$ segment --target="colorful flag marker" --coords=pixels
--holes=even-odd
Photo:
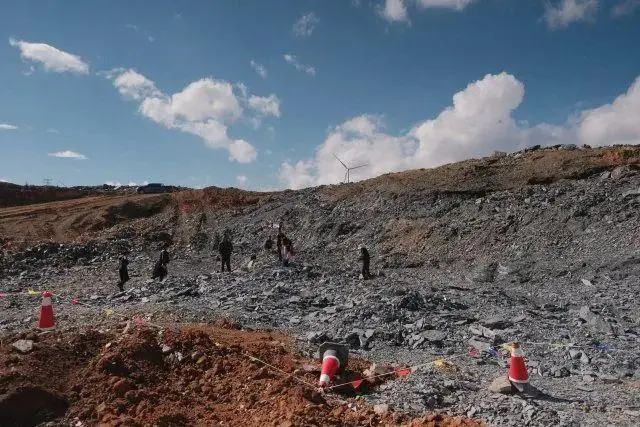
[[[34,290],[31,290],[31,289],[27,291],[27,294],[31,296],[39,295],[40,293]]]
[[[71,300],[71,304],[73,305],[77,305],[79,302],[78,298],[76,297],[75,297]]]
[[[107,316],[113,315],[114,314],[114,310],[110,309],[106,309],[105,312]]]
[[[437,368],[442,368],[444,367],[446,363],[444,359],[437,359],[432,362],[434,366],[439,367]]]
[[[136,315],[135,319],[136,325],[141,326],[145,324],[145,320],[139,315]]]
[[[412,372],[410,368],[403,368],[395,371],[396,375],[399,377],[406,377]]]
[[[352,382],[351,384],[354,389],[355,389],[359,388],[363,381],[364,380],[358,379],[353,381]]]

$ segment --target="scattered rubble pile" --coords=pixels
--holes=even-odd
[[[168,205],[162,213],[96,230],[72,243],[49,243],[4,253],[0,279],[0,336],[17,333],[33,327],[39,302],[37,291],[52,290],[58,330],[89,324],[108,329],[117,319],[141,317],[146,322],[169,326],[231,317],[247,328],[280,330],[294,337],[299,353],[312,358],[322,341],[346,342],[352,354],[379,363],[413,367],[441,359],[445,361],[414,370],[403,380],[388,381],[362,397],[372,405],[385,405],[416,417],[432,411],[481,419],[492,425],[640,425],[640,261],[640,171],[635,164],[640,158],[638,147],[597,149],[559,147],[474,160],[431,170],[390,175],[355,184],[273,193],[261,196],[212,189],[203,201],[193,192],[171,195],[182,202]],[[507,344],[520,341],[537,396],[515,393],[505,382],[508,361]],[[297,253],[290,267],[279,266],[275,253],[263,249],[265,238],[276,235],[273,225],[282,220]],[[233,236],[232,274],[220,274],[215,244],[227,229]],[[169,276],[162,284],[149,278],[160,247],[171,242]],[[358,249],[364,243],[371,253],[372,280],[359,280]],[[117,292],[117,258],[128,255],[130,277],[124,292]],[[84,304],[71,304],[74,297]]]
[[[127,325],[123,332],[89,330],[59,333],[42,336],[27,334],[13,348],[7,343],[0,346],[2,380],[0,386],[0,424],[4,426],[36,424],[54,420],[54,424],[79,426],[96,424],[137,426],[156,425],[243,425],[252,426],[335,425],[480,426],[479,422],[463,418],[436,414],[413,418],[384,406],[373,407],[365,405],[362,399],[323,394],[299,381],[305,381],[312,384],[317,380],[318,363],[292,353],[287,339],[279,333],[242,331],[231,328],[227,322],[217,326],[191,325],[178,329],[159,330]],[[366,365],[364,361],[355,361],[350,370]],[[30,342],[30,349],[15,350],[25,342]],[[256,359],[267,363],[276,369],[264,365]]]

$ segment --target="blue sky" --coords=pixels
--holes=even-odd
[[[352,174],[355,180],[410,168],[425,167],[490,154],[493,150],[513,151],[532,144],[574,143],[596,145],[640,142],[640,83],[635,80],[640,74],[640,0],[361,0],[125,1],[5,1],[0,22],[0,180],[41,184],[46,177],[60,185],[159,182],[197,187],[211,185],[261,189],[308,186],[342,181],[345,172],[333,154],[349,165],[367,164]]]

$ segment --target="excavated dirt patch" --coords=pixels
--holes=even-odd
[[[257,331],[241,331],[228,324],[210,325],[188,325],[179,329],[160,331],[143,326],[120,333],[95,331],[9,337],[0,344],[0,425],[33,425],[52,420],[64,424],[81,422],[85,425],[172,426],[187,425],[246,425],[250,426],[345,425],[477,426],[478,421],[435,414],[416,419],[391,411],[377,415],[372,408],[349,396],[368,392],[366,387],[356,391],[345,387],[345,394],[321,393],[313,387],[318,377],[318,362],[298,356],[293,350],[287,337],[275,332]],[[26,355],[17,354],[10,349],[13,340],[26,337],[38,339],[32,352]],[[355,378],[369,365],[365,360],[352,359],[342,382]],[[35,404],[27,411],[29,401]]]

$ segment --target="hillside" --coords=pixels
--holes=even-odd
[[[359,394],[370,404],[382,404],[417,417],[433,411],[480,419],[492,425],[637,425],[640,405],[640,310],[636,297],[640,291],[640,175],[638,147],[581,148],[557,147],[476,159],[432,169],[390,174],[359,183],[268,193],[212,188],[146,196],[103,196],[0,209],[0,231],[9,250],[3,260],[0,291],[17,293],[6,307],[0,320],[0,334],[17,333],[34,320],[29,315],[38,303],[24,293],[31,289],[51,289],[59,295],[56,307],[62,330],[86,325],[113,328],[113,319],[103,313],[110,309],[127,320],[142,316],[147,322],[172,328],[185,323],[209,323],[226,316],[246,328],[282,330],[296,339],[296,347],[303,356],[313,356],[318,344],[327,340],[346,342],[352,353],[377,363],[389,362],[397,366],[413,366],[441,358],[447,361]],[[539,395],[497,395],[488,389],[494,378],[505,375],[508,358],[502,347],[514,341],[522,342],[532,383]],[[274,224],[282,220],[296,252],[292,267],[282,267],[273,253],[262,249],[266,238],[275,236]],[[215,243],[226,230],[234,236],[233,273],[220,274]],[[169,276],[162,284],[149,278],[159,248],[170,242]],[[371,253],[374,280],[358,280],[358,245],[365,244]],[[122,293],[117,291],[117,258],[124,253],[129,257],[131,278]],[[110,412],[120,405],[133,411],[130,403],[109,397]],[[72,296],[87,303],[83,306],[69,304]],[[87,412],[86,421],[97,422],[96,414]],[[132,378],[141,388],[145,381]]]
[[[98,236],[99,232],[118,224],[134,224],[141,218],[149,218],[162,213],[192,214],[199,212],[215,212],[222,209],[241,209],[248,206],[267,204],[272,200],[285,198],[295,193],[288,191],[277,193],[258,193],[212,187],[201,190],[185,190],[166,195],[137,196],[126,191],[100,190],[96,188],[68,189],[53,187],[23,187],[10,184],[0,184],[0,234],[6,247],[20,247],[51,239],[61,242],[70,242],[80,238],[85,240]],[[521,188],[525,186],[585,178],[620,165],[632,165],[640,163],[640,147],[626,147],[581,149],[560,146],[548,149],[529,150],[509,155],[504,154],[447,165],[438,168],[416,170],[391,174],[349,185],[335,185],[303,190],[304,194],[318,194],[337,202],[371,192],[395,196],[415,192],[488,194],[495,191]],[[178,216],[172,215],[174,222],[178,220]],[[56,203],[34,203],[52,201]]]

